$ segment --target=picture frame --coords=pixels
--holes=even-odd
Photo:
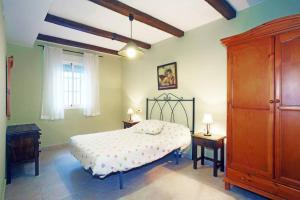
[[[11,115],[11,72],[14,64],[14,60],[13,56],[8,56],[6,60],[6,115],[7,119],[10,119]]]
[[[168,63],[163,65],[157,66],[157,72],[158,90],[178,89],[177,68],[177,62],[171,62],[173,63]]]

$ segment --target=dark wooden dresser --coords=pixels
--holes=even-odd
[[[6,163],[7,167],[6,170],[7,180],[7,184],[11,184],[12,170],[12,166],[18,164],[29,162],[35,162],[35,175],[38,176],[39,174],[39,151],[40,141],[39,141],[41,133],[41,129],[35,124],[25,124],[21,125],[13,125],[7,127],[6,136]]]

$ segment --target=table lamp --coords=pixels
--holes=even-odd
[[[134,113],[133,109],[131,108],[129,108],[127,112],[127,113],[129,116],[129,122],[130,122],[134,121],[132,120],[132,116]]]
[[[210,126],[213,122],[213,118],[211,114],[207,113],[205,115],[204,113],[203,119],[203,123],[206,124],[206,133],[203,134],[206,136],[211,136],[210,130]]]

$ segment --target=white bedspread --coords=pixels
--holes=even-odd
[[[178,148],[185,149],[191,142],[190,130],[184,126],[178,124],[163,122],[165,124],[161,133],[157,135],[153,135],[136,133],[134,127],[126,129],[90,134],[73,136],[70,140],[71,148],[71,152],[81,163],[85,169],[91,169],[93,174],[103,177],[113,172],[126,171],[143,165],[159,159]]]

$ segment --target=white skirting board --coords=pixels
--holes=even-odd
[[[55,149],[64,148],[68,146],[70,144],[66,143],[64,143],[62,144],[53,145],[49,146],[41,147],[41,150],[44,151]]]

